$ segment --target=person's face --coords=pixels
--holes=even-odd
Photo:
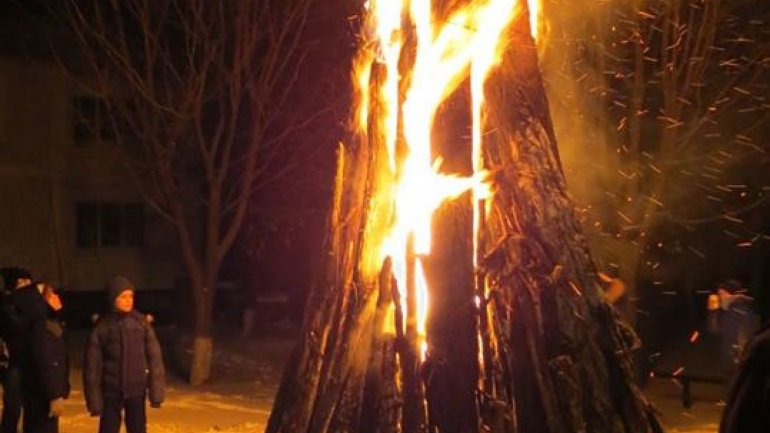
[[[719,295],[715,294],[711,294],[708,298],[707,304],[708,310],[713,311],[719,310],[721,306],[721,301]]]
[[[28,286],[32,283],[32,280],[28,278],[17,278],[16,283],[16,289]]]
[[[134,299],[134,292],[130,290],[124,290],[115,298],[114,305],[117,311],[128,313],[133,309]]]

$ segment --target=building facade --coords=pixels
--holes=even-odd
[[[120,150],[111,138],[107,128],[101,128],[103,105],[100,100],[80,90],[61,70],[56,63],[4,54],[0,56],[0,267],[15,265],[27,268],[69,290],[100,290],[111,275],[122,274],[132,278],[140,288],[164,289],[173,287],[176,279],[184,272],[175,235],[170,225],[143,203],[142,196],[126,171]]]

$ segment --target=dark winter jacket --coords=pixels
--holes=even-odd
[[[70,392],[68,355],[64,333],[64,327],[57,315],[49,306],[34,284],[14,291],[11,299],[23,320],[20,322],[22,326],[20,344],[17,349],[20,354],[21,362],[22,387],[28,398],[50,400],[68,397]]]
[[[719,433],[767,433],[770,425],[770,323],[767,323],[755,336],[750,343],[736,379],[731,390],[730,397],[723,413]]]
[[[101,414],[104,396],[123,398],[143,397],[149,390],[148,398],[152,404],[160,404],[164,397],[165,373],[160,346],[155,333],[146,316],[135,311],[124,313],[114,311],[99,318],[90,336],[86,353],[84,369],[84,389],[88,411],[93,414]]]
[[[726,375],[728,380],[732,379],[739,362],[741,353],[745,350],[751,337],[759,327],[759,317],[754,311],[753,299],[739,295],[732,300],[728,306],[710,313],[713,331],[718,335],[720,343],[720,361],[722,373]]]
[[[19,313],[12,300],[12,293],[4,290],[0,292],[0,337],[6,345],[10,358],[11,364],[18,364],[20,354],[18,348],[20,347],[22,334],[24,327]]]

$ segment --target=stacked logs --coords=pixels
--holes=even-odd
[[[502,63],[487,83],[489,117],[484,146],[485,166],[495,172],[496,191],[490,212],[483,215],[478,267],[473,269],[469,216],[474,208],[467,195],[441,208],[435,215],[434,230],[440,233],[429,257],[420,257],[433,290],[426,359],[422,361],[413,325],[412,286],[398,287],[389,258],[377,264],[369,248],[380,243],[393,211],[387,185],[392,182],[377,99],[370,103],[368,129],[362,132],[353,127],[346,146],[339,146],[335,193],[329,219],[328,264],[308,300],[302,335],[285,372],[266,431],[270,433],[396,432],[648,433],[658,426],[635,382],[630,354],[612,311],[599,297],[594,265],[568,199],[528,21],[523,13],[509,29],[509,45]],[[370,72],[371,89],[378,89],[386,70],[374,63]],[[404,290],[408,301],[404,312],[398,300]]]

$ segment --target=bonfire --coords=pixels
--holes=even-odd
[[[267,432],[649,432],[655,423],[646,401],[634,384],[628,346],[609,306],[599,296],[596,270],[568,200],[537,62],[538,6],[523,0],[469,0],[463,1],[371,0],[362,6],[359,49],[353,63],[352,83],[356,96],[348,138],[339,148],[334,201],[329,221],[328,268],[309,299],[302,338],[287,368],[271,417]]]

